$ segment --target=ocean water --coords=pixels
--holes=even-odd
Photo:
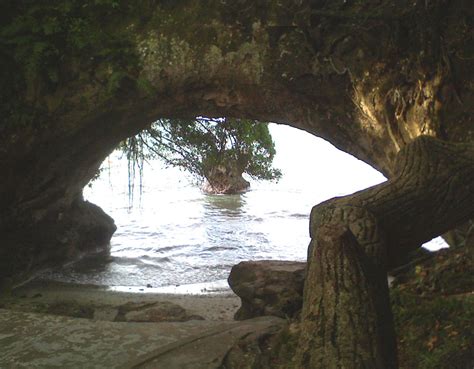
[[[160,290],[189,292],[186,286],[212,286],[217,289],[226,287],[225,281],[233,265],[245,260],[305,260],[309,237],[309,214],[313,206],[332,197],[346,195],[384,181],[384,177],[368,165],[338,150],[325,141],[291,127],[272,124],[270,129],[276,145],[277,153],[274,164],[283,171],[283,177],[278,183],[251,181],[251,190],[244,194],[234,195],[205,195],[190,176],[175,168],[164,168],[161,162],[151,162],[145,165],[141,194],[136,180],[133,203],[129,200],[127,162],[115,153],[104,162],[102,176],[84,191],[84,198],[102,207],[114,219],[118,228],[112,239],[110,257],[93,256],[58,270],[49,271],[42,278],[53,280],[106,286],[118,290],[153,291]],[[443,247],[444,241],[435,238],[428,246],[433,249]]]

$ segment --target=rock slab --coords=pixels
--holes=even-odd
[[[306,262],[280,261],[262,260],[264,261],[247,261],[239,263],[232,268],[228,281],[231,288],[241,299],[241,306],[235,315],[235,320],[242,320],[260,316],[270,315],[284,318],[289,317],[295,317],[301,309],[303,298],[303,291]]]
[[[216,369],[220,367],[229,350],[243,338],[253,334],[259,337],[276,331],[286,323],[281,318],[265,317],[242,322],[229,321],[225,322],[196,321],[165,323],[138,323],[95,321],[85,319],[34,313],[29,313],[0,309],[0,368],[49,368],[87,369],[119,368]]]

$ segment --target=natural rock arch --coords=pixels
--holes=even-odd
[[[399,174],[395,163],[399,151],[419,136],[427,135],[446,141],[445,146],[461,142],[472,144],[474,139],[473,118],[474,95],[472,57],[472,5],[470,0],[405,1],[383,0],[357,1],[288,1],[275,2],[231,1],[212,2],[124,1],[103,11],[101,21],[108,34],[124,40],[112,54],[101,54],[94,50],[81,54],[67,48],[54,72],[56,77],[54,84],[38,71],[32,75],[14,52],[21,46],[13,41],[9,49],[2,49],[1,63],[10,73],[3,77],[5,88],[2,92],[2,124],[0,128],[0,170],[3,176],[0,186],[0,279],[12,283],[49,262],[60,262],[106,244],[114,229],[112,221],[98,209],[82,200],[81,192],[102,161],[121,140],[138,132],[159,117],[191,118],[198,115],[243,117],[290,124],[327,139],[339,148],[369,163],[393,179]],[[455,180],[439,185],[448,192],[467,191],[467,198],[472,195],[472,176],[458,174]],[[457,202],[443,204],[446,213],[463,213],[450,228],[474,216],[473,201],[460,206]],[[434,223],[431,234],[436,235],[449,229],[444,221]],[[426,220],[430,214],[422,206],[420,214],[407,214]],[[8,14],[24,11],[19,1]],[[53,37],[52,44],[60,50],[61,44]],[[470,154],[465,157],[467,167],[473,159]]]

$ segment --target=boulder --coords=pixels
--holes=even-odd
[[[176,304],[165,301],[160,302],[146,303],[128,303],[120,306],[118,315],[114,321],[140,322],[182,322],[192,320],[203,320],[202,317],[195,315],[189,315],[184,308]]]
[[[303,291],[306,263],[304,262],[282,261],[275,261],[265,260],[263,261],[247,261],[239,263],[232,268],[228,281],[231,288],[241,299],[241,306],[234,316],[235,320],[242,320],[260,316],[271,315],[285,318],[288,317],[295,317],[302,308]]]
[[[108,255],[110,247],[110,240],[116,229],[115,221],[99,207],[83,199],[81,194],[68,206],[64,205],[59,209],[32,217],[22,222],[15,222],[9,225],[7,235],[2,233],[0,245],[0,288],[7,291],[27,280],[36,273],[50,267],[57,267],[79,259],[86,255],[102,254]],[[0,223],[4,220],[0,215]]]

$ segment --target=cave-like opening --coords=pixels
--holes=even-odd
[[[110,254],[90,255],[75,263],[46,272],[41,278],[64,282],[105,286],[113,290],[133,292],[210,292],[228,289],[227,278],[233,265],[245,260],[273,260],[306,261],[307,247],[309,243],[308,222],[311,207],[330,198],[350,194],[382,182],[386,179],[370,166],[339,150],[324,140],[289,126],[271,124],[270,130],[276,145],[275,166],[283,171],[283,177],[277,182],[253,181],[250,190],[241,194],[214,195],[203,192],[194,178],[178,169],[167,167],[158,158],[144,162],[142,177],[134,180],[136,185],[130,188],[130,175],[124,155],[116,151],[104,161],[100,177],[84,188],[85,199],[102,207],[115,221],[117,229],[111,241]],[[430,243],[432,249],[442,247],[445,243],[440,238]]]

